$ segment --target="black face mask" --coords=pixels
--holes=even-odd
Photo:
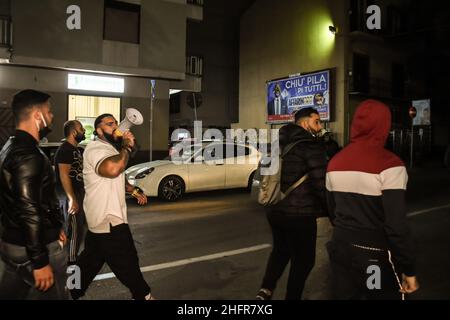
[[[52,130],[48,125],[48,124],[44,117],[42,113],[41,114],[40,116],[44,125],[44,127],[40,129],[39,130],[39,139],[41,140],[45,138]],[[36,121],[36,125],[39,129],[39,125]]]
[[[104,131],[104,136],[108,142],[112,145],[119,151],[121,150],[123,139],[123,137],[117,137],[117,139],[116,141],[113,134],[109,134],[105,132]]]
[[[52,129],[48,127],[45,127],[39,130],[39,139],[41,140],[47,136],[51,131],[52,133]]]
[[[75,140],[78,144],[79,143],[85,140],[86,138],[84,133],[77,133],[77,135],[75,136]]]

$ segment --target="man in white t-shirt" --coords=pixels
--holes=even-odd
[[[95,132],[97,139],[89,143],[84,151],[83,170],[83,175],[86,194],[83,205],[89,230],[86,236],[84,250],[79,257],[77,264],[81,272],[81,288],[71,290],[72,298],[77,299],[83,296],[88,287],[100,270],[105,262],[117,277],[131,292],[133,299],[139,300],[152,299],[151,290],[144,279],[139,267],[139,261],[137,253],[127,220],[127,208],[125,198],[125,191],[132,193],[140,205],[144,205],[148,202],[146,196],[139,190],[134,188],[125,181],[124,171],[136,143],[133,134],[127,130],[121,138],[114,134],[118,126],[115,117],[110,114],[103,114],[95,119]]]

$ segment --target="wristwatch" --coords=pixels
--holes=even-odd
[[[142,190],[139,188],[135,187],[132,192],[131,194],[133,197],[137,197],[141,194]]]

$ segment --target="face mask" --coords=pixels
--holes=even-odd
[[[122,144],[123,138],[118,136],[116,141],[113,134],[109,134],[105,132],[103,133],[106,140],[118,150],[120,151],[120,150],[122,146]]]
[[[307,130],[314,138],[318,138],[319,136],[318,132],[317,132],[308,126]]]
[[[75,140],[78,144],[79,143],[85,140],[86,138],[84,133],[77,133],[77,135],[75,136]]]
[[[42,129],[39,129],[39,122],[36,121],[36,125],[39,130],[39,139],[41,140],[47,136],[52,130],[52,129],[48,127],[44,117],[43,116],[42,112],[40,115],[44,126]]]

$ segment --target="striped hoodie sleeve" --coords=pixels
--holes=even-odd
[[[382,187],[382,201],[385,214],[384,229],[392,250],[394,258],[396,259],[402,273],[408,276],[415,276],[415,270],[414,251],[411,234],[406,216],[406,203],[405,199],[406,187],[408,178],[405,166],[400,166],[387,169],[381,172],[380,176]]]

